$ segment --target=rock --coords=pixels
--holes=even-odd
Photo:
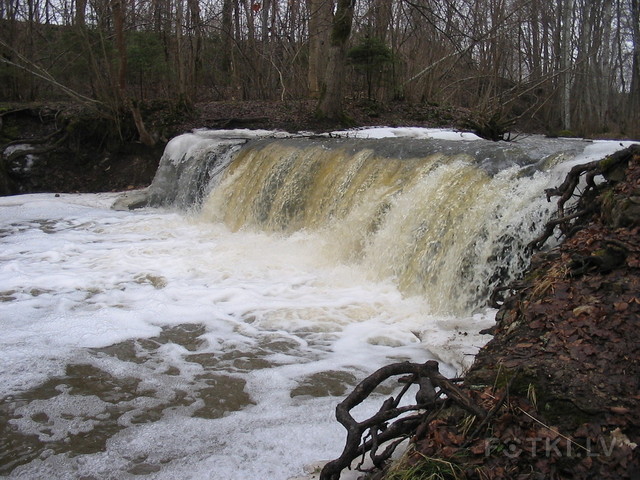
[[[148,188],[126,192],[117,199],[113,204],[111,208],[115,210],[122,211],[132,210],[146,207],[148,204]]]
[[[615,205],[614,209],[611,214],[611,220],[613,228],[631,228],[636,226],[640,226],[640,192],[635,192],[636,194],[619,198]]]

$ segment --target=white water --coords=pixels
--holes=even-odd
[[[442,372],[449,376],[461,371],[488,338],[476,332],[492,324],[494,311],[484,310],[466,318],[433,314],[424,296],[403,297],[391,279],[372,278],[365,266],[341,263],[326,255],[326,238],[304,231],[287,236],[248,231],[231,232],[222,224],[161,209],[118,212],[109,209],[116,195],[41,195],[0,198],[0,343],[3,357],[0,366],[0,435],[3,454],[1,472],[12,478],[117,478],[279,480],[301,474],[303,465],[339,456],[346,434],[334,419],[335,406],[353,385],[382,365],[403,359],[420,362],[433,358],[443,361]],[[597,158],[620,147],[610,143],[591,144],[581,161]],[[380,401],[374,398],[361,407],[359,414],[376,411]],[[18,457],[18,465],[5,466]]]

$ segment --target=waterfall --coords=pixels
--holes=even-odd
[[[6,448],[0,454],[0,475],[12,478],[131,478],[139,474],[165,480],[188,477],[232,480],[263,479],[283,480],[302,473],[303,466],[337,455],[345,435],[331,413],[342,397],[374,370],[392,362],[437,360],[447,378],[461,374],[488,337],[479,332],[493,324],[495,310],[483,307],[493,286],[517,275],[528,262],[523,247],[539,231],[555,204],[545,202],[544,189],[558,184],[571,164],[599,158],[625,147],[619,142],[591,142],[530,137],[510,143],[485,142],[467,134],[404,129],[387,130],[397,138],[353,138],[364,135],[381,136],[384,132],[371,129],[322,137],[242,131],[196,131],[175,138],[168,144],[152,186],[125,194],[36,194],[0,197],[0,344],[4,361],[0,374],[0,423]],[[357,416],[374,416],[394,386],[388,385],[358,406]]]
[[[223,221],[231,230],[256,229],[287,235],[302,231],[322,238],[322,254],[338,262],[360,264],[373,279],[392,278],[405,295],[424,295],[435,313],[469,314],[484,304],[495,286],[517,277],[527,265],[526,244],[539,234],[553,207],[544,200],[543,190],[558,181],[553,168],[583,151],[588,142],[532,138],[501,144],[481,140],[459,141],[441,139],[389,138],[377,139],[316,137],[266,138],[263,132],[251,140],[247,134],[202,131],[179,137],[170,144],[151,188],[151,201],[156,204],[172,204],[184,208],[197,202],[201,215],[213,221]]]
[[[240,147],[247,140],[239,136],[230,138],[220,132],[210,132],[202,131],[182,135],[172,139],[166,147],[157,172],[147,194],[147,200],[150,205],[159,206],[172,205],[176,207],[186,209],[201,202],[206,193],[212,188],[220,173],[224,170]]]

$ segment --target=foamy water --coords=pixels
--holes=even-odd
[[[246,230],[232,231],[205,216],[149,208],[133,212],[111,211],[116,194],[64,195],[39,194],[0,198],[0,435],[0,473],[12,478],[112,478],[282,480],[302,474],[304,465],[339,456],[346,432],[334,419],[335,406],[357,382],[387,363],[404,360],[421,362],[434,358],[441,361],[441,372],[450,376],[461,372],[489,337],[477,333],[493,323],[494,311],[487,308],[469,316],[434,315],[424,296],[402,296],[393,280],[372,276],[364,263],[343,262],[319,232],[303,231],[285,235]],[[593,159],[620,148],[616,143],[590,143],[580,161]],[[357,408],[357,417],[377,411],[383,397],[377,396]]]
[[[332,264],[318,254],[320,240],[304,233],[286,237],[247,232],[230,233],[226,227],[166,211],[115,212],[109,209],[114,195],[41,195],[0,198],[0,323],[3,358],[1,372],[4,449],[20,465],[9,476],[29,478],[126,478],[144,473],[152,478],[283,479],[299,474],[305,464],[338,456],[345,432],[334,420],[334,408],[348,389],[378,367],[399,360],[423,361],[434,357],[417,338],[419,334],[446,363],[444,373],[453,374],[487,339],[474,333],[491,323],[491,312],[469,320],[428,316],[428,306],[419,297],[403,298],[391,282],[371,282],[356,267]],[[363,409],[378,409],[373,401]]]

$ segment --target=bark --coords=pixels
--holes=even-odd
[[[594,178],[600,175],[612,183],[622,176],[619,171],[624,171],[632,159],[640,154],[640,148],[637,144],[617,152],[604,159],[574,166],[567,175],[563,183],[558,187],[545,190],[547,200],[551,202],[551,197],[560,197],[557,203],[557,212],[554,218],[547,222],[545,229],[541,235],[528,244],[527,249],[531,251],[540,249],[554,233],[556,227],[560,227],[560,232],[566,237],[570,237],[577,227],[590,219],[592,213],[598,209],[595,203],[597,201],[591,193],[598,188]],[[579,201],[572,207],[574,213],[566,213],[565,204],[574,197],[584,175],[585,184],[581,189]]]
[[[571,57],[571,34],[572,20],[573,0],[564,0],[562,11],[561,48],[561,70],[562,74],[561,79],[561,96],[562,128],[569,131],[571,127],[571,109],[570,105],[571,85],[571,77],[569,68]]]
[[[532,69],[531,76],[534,81],[540,78],[542,69],[541,66],[541,54],[539,24],[539,9],[537,0],[533,0],[530,5],[531,13],[531,34],[532,52],[531,59]]]
[[[85,27],[85,15],[87,0],[76,0],[75,21],[76,26],[81,27]]]
[[[372,8],[373,24],[372,33],[374,37],[386,42],[386,39],[390,31],[390,26],[392,15],[393,2],[386,0],[375,0],[371,8]]]
[[[189,8],[189,24],[193,33],[191,36],[191,71],[190,80],[193,86],[194,97],[197,97],[197,90],[199,83],[199,75],[202,68],[202,61],[203,39],[204,35],[200,7],[198,0],[186,0]]]
[[[341,472],[350,466],[352,461],[369,451],[374,464],[379,467],[389,459],[395,448],[412,432],[432,419],[431,413],[439,411],[444,403],[439,397],[444,393],[448,400],[479,419],[485,419],[488,413],[467,395],[439,372],[438,362],[431,360],[421,364],[405,362],[391,364],[381,368],[359,383],[354,389],[336,408],[336,419],[347,429],[347,437],[343,451],[339,458],[327,463],[321,471],[320,480],[339,480]],[[384,401],[378,412],[369,418],[359,422],[354,419],[350,412],[361,403],[385,380],[398,375],[409,375],[398,380],[407,382],[399,394]],[[412,383],[420,384],[420,388],[416,396],[416,404],[403,406],[398,405]],[[378,447],[387,442],[393,442],[391,449],[387,448],[380,455],[376,454]],[[414,415],[402,416],[407,413],[419,411],[427,408],[427,412]],[[367,432],[370,436],[370,440],[361,440],[368,437]]]
[[[179,102],[182,103],[187,99],[187,95],[184,59],[184,34],[183,30],[184,20],[184,14],[182,2],[180,1],[176,3],[175,38],[176,45],[175,60],[175,65],[177,72],[177,87]]]
[[[124,6],[122,0],[111,0],[111,5],[113,17],[116,43],[116,47],[118,52],[119,67],[118,76],[118,89],[121,101],[125,98],[126,92],[127,59],[124,30]]]
[[[332,9],[332,0],[307,0],[307,6],[309,14],[308,28],[309,30],[309,51],[308,82],[309,96],[312,98],[320,98],[321,72],[325,71],[326,63],[326,47],[328,43],[328,34],[330,30]]]
[[[222,38],[222,52],[220,63],[221,74],[230,74],[232,69],[232,63],[233,41],[234,37],[233,32],[234,31],[233,20],[234,4],[237,4],[237,0],[224,0],[222,14],[222,30],[221,34]]]
[[[341,121],[344,120],[343,103],[343,85],[345,73],[347,45],[351,33],[355,1],[351,0],[338,0],[337,8],[332,23],[330,43],[328,51],[328,58],[324,84],[321,89],[321,95],[317,110],[318,117]]]
[[[633,123],[637,125],[637,122],[640,116],[638,112],[640,107],[640,0],[631,0],[631,18],[632,28],[633,52],[630,99],[629,106],[629,116]]]
[[[151,147],[155,146],[156,141],[153,137],[148,131],[143,121],[141,113],[139,107],[136,102],[132,102],[131,107],[131,111],[137,131],[138,131],[140,140],[144,145]]]

